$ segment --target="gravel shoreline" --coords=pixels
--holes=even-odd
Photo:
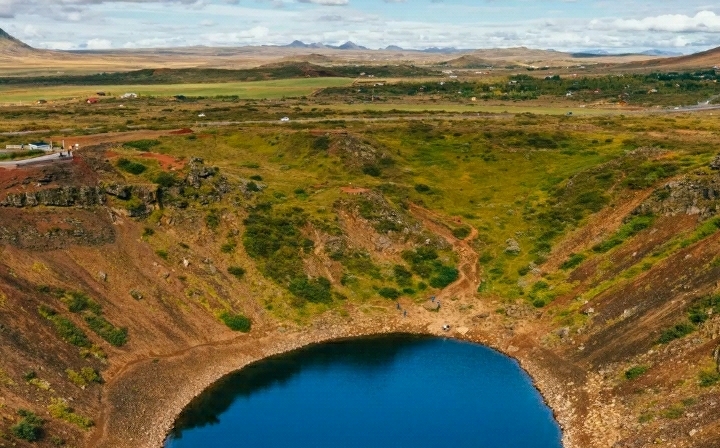
[[[288,331],[281,328],[240,337],[233,341],[194,348],[175,356],[138,362],[109,383],[103,402],[103,415],[95,432],[91,435],[87,445],[95,447],[114,447],[153,448],[162,447],[178,416],[190,401],[221,378],[254,362],[313,344],[340,339],[398,333],[443,336],[483,344],[517,360],[521,366],[530,376],[559,423],[563,434],[563,446],[567,448],[580,447],[578,419],[572,401],[568,397],[571,389],[552,372],[533,359],[533,349],[519,349],[490,337],[484,332],[471,331],[464,335],[454,332],[444,334],[438,320],[382,319],[355,321],[316,328]]]

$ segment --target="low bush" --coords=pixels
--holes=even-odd
[[[576,267],[584,261],[586,257],[582,254],[576,254],[572,253],[565,262],[561,264],[560,268],[564,270],[568,270]]]
[[[21,409],[16,412],[21,418],[16,424],[11,427],[12,434],[19,439],[32,442],[39,440],[42,435],[42,426],[44,421],[35,414],[27,410]]]
[[[168,258],[168,251],[159,249],[155,251],[156,255],[165,260],[169,259]]]
[[[687,309],[688,319],[694,324],[700,324],[705,322],[710,317],[711,313],[716,314],[720,313],[720,295],[713,295],[701,299],[692,305]]]
[[[444,288],[452,283],[457,280],[459,276],[459,272],[456,268],[448,266],[443,265],[436,270],[436,274],[430,280],[430,286],[437,288]]]
[[[123,346],[127,341],[127,328],[117,328],[104,318],[104,317],[92,314],[84,315],[84,318],[90,329],[103,339],[112,345],[118,347]]]
[[[167,172],[160,172],[153,178],[153,182],[162,187],[167,188],[171,188],[176,184],[177,180],[174,174]]]
[[[247,317],[241,314],[234,313],[229,311],[223,311],[219,316],[220,320],[233,331],[248,332],[251,330],[251,320]]]
[[[229,273],[238,279],[242,278],[246,272],[242,267],[236,266],[231,266],[227,268],[228,273]]]
[[[212,211],[208,212],[205,218],[205,222],[207,226],[211,229],[215,229],[219,226],[220,222],[220,217],[217,211],[215,210],[210,210]]]
[[[695,327],[689,323],[680,323],[675,325],[671,328],[664,331],[659,338],[657,342],[661,344],[666,344],[676,339],[679,339],[695,331]]]
[[[315,139],[312,144],[312,148],[315,150],[320,151],[326,151],[329,149],[330,145],[330,138],[327,136],[320,136]]]
[[[42,304],[38,309],[40,315],[51,321],[60,338],[73,345],[83,348],[90,348],[91,344],[86,334],[73,323],[73,322],[59,314],[53,309]]]
[[[699,385],[702,387],[710,387],[720,382],[720,373],[716,371],[710,370],[701,371],[699,375]]]
[[[639,366],[635,366],[627,370],[624,375],[627,380],[632,380],[636,379],[642,375],[647,372],[648,368],[647,366],[641,365]]]
[[[419,193],[427,193],[431,191],[431,189],[428,185],[424,184],[420,183],[422,184],[416,184],[414,187],[415,190]]]
[[[86,430],[94,426],[93,420],[75,413],[65,400],[60,398],[52,398],[51,403],[48,407],[48,411],[52,417],[66,421],[79,427]]]
[[[378,177],[382,174],[380,168],[375,165],[366,165],[362,167],[362,172],[367,175],[374,177]]]
[[[148,139],[141,139],[143,140],[130,141],[123,144],[123,146],[130,148],[141,151],[148,151],[152,148],[161,144],[160,140]]]
[[[289,291],[297,297],[303,300],[314,303],[328,303],[332,301],[331,286],[330,281],[323,277],[319,277],[315,279],[309,279],[306,277],[297,277],[291,281],[288,287]]]
[[[133,162],[125,158],[120,158],[117,163],[117,167],[124,171],[134,175],[138,175],[146,171],[147,167],[141,163]]]
[[[90,367],[84,367],[78,372],[71,369],[67,369],[66,373],[70,381],[77,386],[84,389],[88,385],[92,383],[102,383],[102,379],[99,373],[94,369]]]
[[[456,238],[461,239],[461,240],[466,238],[470,235],[471,231],[471,229],[467,227],[458,227],[453,229],[452,228],[452,233]]]
[[[90,298],[85,293],[74,291],[68,292],[67,294],[60,300],[68,306],[68,310],[73,313],[78,313],[87,310],[89,310],[97,314],[102,313],[101,307],[99,304]]]
[[[393,300],[398,298],[402,295],[399,291],[394,288],[388,287],[384,287],[379,289],[378,294],[382,297],[389,299],[393,299]]]
[[[393,272],[395,279],[396,283],[401,286],[410,286],[412,282],[412,273],[402,265],[395,265],[393,268]]]

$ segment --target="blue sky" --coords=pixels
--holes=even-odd
[[[603,49],[614,52],[662,49],[687,53],[720,46],[720,5],[703,0],[658,0],[652,1],[603,0],[230,0],[0,0],[0,27],[36,47],[56,49],[170,47],[192,45],[223,46],[259,45],[280,45],[296,40],[339,44],[348,40],[372,48],[399,45],[406,48],[424,48],[432,46],[452,46],[460,48],[526,47],[575,51],[593,49]]]

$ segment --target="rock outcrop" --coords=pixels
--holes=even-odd
[[[651,214],[673,216],[681,214],[696,215],[703,219],[715,216],[718,212],[718,199],[720,199],[720,176],[704,174],[689,176],[667,183],[662,187],[655,191],[651,197],[634,210],[633,214]]]
[[[45,206],[66,207],[76,206],[79,207],[88,207],[105,204],[105,190],[101,187],[84,186],[76,187],[72,186],[47,189],[37,191],[20,193],[13,193],[9,194],[0,202],[0,206],[9,207],[32,207],[41,205]]]

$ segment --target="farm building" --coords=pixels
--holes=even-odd
[[[96,97],[90,97],[92,98],[88,98],[86,101],[87,104],[94,104],[98,103],[99,99]]]

